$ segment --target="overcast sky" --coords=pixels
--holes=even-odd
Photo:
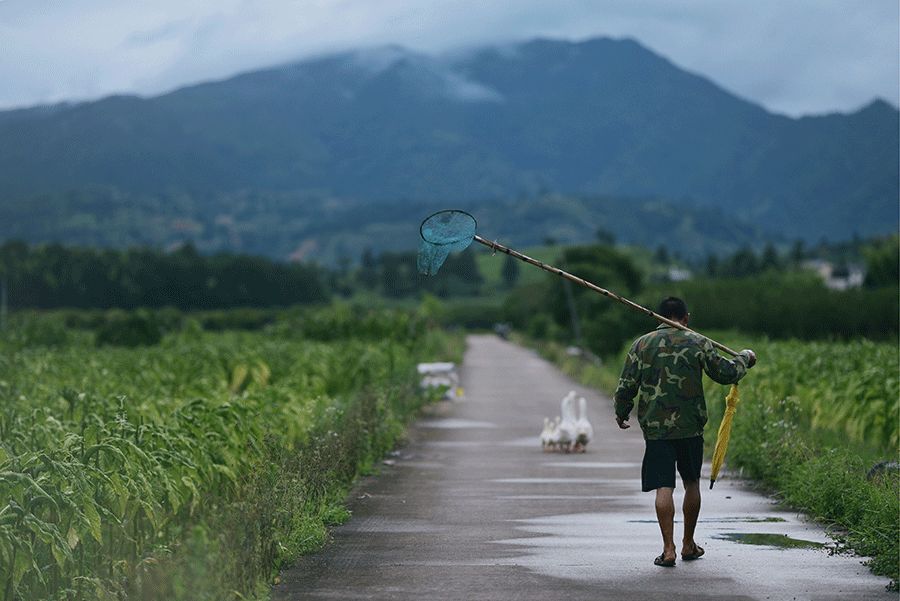
[[[396,43],[416,50],[435,53],[486,44],[514,42],[538,36],[577,40],[595,36],[632,37],[686,69],[707,76],[720,85],[775,112],[795,115],[854,110],[878,96],[897,106],[900,86],[900,8],[895,0],[308,0],[0,0],[0,108],[99,97],[114,93],[156,94],[187,84],[332,51]]]

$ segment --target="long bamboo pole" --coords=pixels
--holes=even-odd
[[[647,315],[661,322],[684,331],[691,332],[708,340],[717,348],[732,356],[738,356],[738,352],[712,339],[697,332],[678,322],[665,317],[628,299],[563,270],[523,254],[493,241],[487,240],[476,234],[474,240],[494,250],[498,251],[535,266],[615,300],[631,308]]]

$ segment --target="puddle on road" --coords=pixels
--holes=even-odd
[[[786,522],[785,518],[775,517],[722,517],[720,518],[700,518],[698,523],[777,523]],[[651,523],[656,524],[657,520],[645,519],[640,520],[628,520],[629,523]]]
[[[640,467],[642,463],[626,462],[606,462],[574,461],[568,461],[564,462],[546,462],[542,463],[543,466],[552,467],[583,468],[607,469],[622,468],[633,468]]]
[[[480,441],[425,441],[422,443],[424,446],[444,448],[458,448],[479,447],[483,447],[491,443]]]
[[[517,484],[610,484],[609,480],[605,478],[504,478],[502,479],[494,479],[490,482]]]
[[[447,466],[442,463],[437,462],[421,461],[402,461],[402,462],[395,464],[401,467],[407,467],[421,469],[442,469]]]
[[[536,437],[530,436],[531,437],[526,437],[498,442],[499,446],[519,447],[528,448],[532,447],[538,449],[540,444]]]
[[[775,523],[786,522],[786,519],[779,517],[770,517],[760,518],[756,517],[742,518],[733,518],[727,517],[725,518],[714,518],[705,520],[701,519],[700,521],[711,523],[719,522],[724,523],[740,522],[745,523]]]
[[[823,543],[799,539],[795,539],[782,534],[766,533],[724,533],[714,537],[723,540],[729,540],[743,544],[747,544],[774,547],[782,549],[794,549],[798,548],[817,549],[823,548],[827,545]]]
[[[631,499],[626,496],[602,495],[564,495],[500,495],[495,498],[499,500],[576,500],[580,499],[589,500],[608,500]]]
[[[448,527],[437,525],[425,520],[414,520],[392,519],[380,516],[373,516],[361,520],[348,522],[343,528],[347,532],[376,533],[415,534],[424,533],[431,534],[445,532]]]
[[[425,428],[452,429],[467,429],[471,428],[490,429],[497,428],[496,424],[489,422],[464,419],[448,418],[449,419],[427,420],[420,421],[418,425]]]

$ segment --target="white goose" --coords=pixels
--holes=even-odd
[[[550,427],[551,427],[549,438],[549,450],[554,451],[558,449],[560,444],[560,434],[559,429],[560,421],[560,417],[556,415],[555,421],[551,423]]]
[[[549,418],[545,417],[543,423],[543,427],[540,438],[542,448],[545,452],[552,451],[555,444],[553,441],[554,425]]]
[[[586,446],[593,436],[593,428],[587,417],[586,400],[584,397],[579,397],[579,411],[578,418],[575,423],[576,434],[575,445],[575,450],[584,453],[586,450]]]
[[[567,453],[571,451],[572,445],[576,438],[576,428],[575,424],[576,420],[573,405],[575,395],[575,391],[570,391],[561,402],[561,411],[562,419],[558,427],[559,436],[558,445],[563,451]]]

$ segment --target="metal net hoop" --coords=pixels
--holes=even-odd
[[[443,210],[435,213],[426,218],[420,226],[420,233],[421,241],[417,258],[417,268],[420,273],[428,275],[435,275],[443,264],[450,253],[463,250],[470,245],[474,238],[477,226],[475,218],[467,212],[458,210]]]

